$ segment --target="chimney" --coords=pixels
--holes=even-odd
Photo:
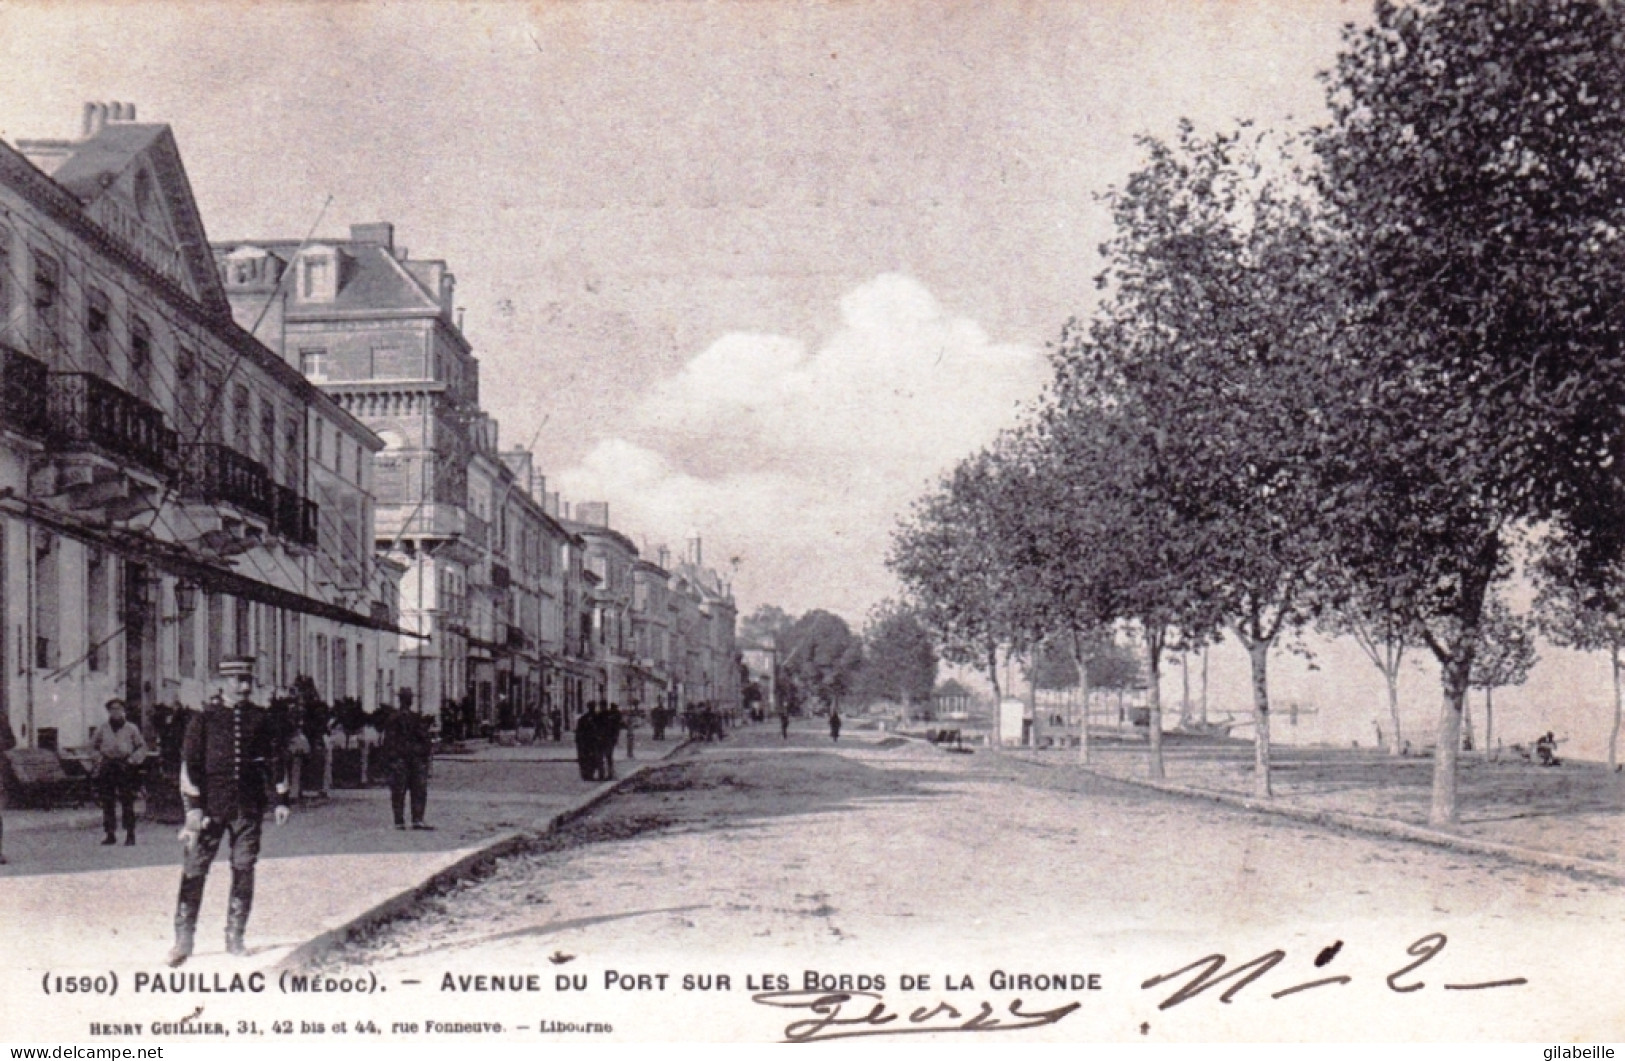
[[[702,560],[701,539],[699,534],[697,530],[691,532],[687,540],[687,562],[697,567],[701,566]]]
[[[89,140],[98,134],[105,125],[109,115],[108,104],[96,102],[85,102],[82,131],[82,139]]]
[[[658,559],[658,564],[662,569],[669,570],[670,560],[670,550],[667,545],[663,544],[658,547],[657,553]]]
[[[557,519],[560,518],[561,506],[560,492],[554,491],[545,493],[544,509],[550,517]]]
[[[605,528],[609,528],[608,502],[582,502],[576,506],[578,522]]]
[[[374,244],[382,247],[393,255],[394,248],[394,225],[388,222],[375,222],[362,224],[351,224],[350,229],[351,242]]]

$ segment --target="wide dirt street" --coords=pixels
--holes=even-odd
[[[1027,1013],[1080,1007],[1016,1037],[1066,1039],[1425,1039],[1616,1040],[1625,1034],[1625,1007],[1615,983],[1625,945],[1625,899],[1619,886],[1426,847],[1316,829],[1091,778],[1065,766],[1028,765],[999,754],[956,755],[898,737],[850,732],[836,745],[809,723],[784,744],[767,725],[685,752],[529,853],[509,859],[327,959],[327,972],[373,971],[419,1013],[613,1024],[617,1038],[780,1037],[791,1022],[817,1015],[751,1001],[761,988],[868,986],[898,1019],[885,1028],[955,1024],[949,1010],[922,1015],[940,1002],[968,1018],[986,1001],[1007,1025],[1012,999]],[[1217,953],[1228,959],[1219,976],[1259,957],[1266,960],[1180,1002],[1175,996],[1200,970],[1141,985]],[[541,975],[524,1001],[456,980],[476,973]],[[876,998],[847,1002],[842,1019],[868,1014]],[[930,977],[925,990],[910,990],[902,977]]]

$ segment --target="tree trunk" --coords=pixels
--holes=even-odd
[[[1458,654],[1467,658],[1456,658],[1445,663],[1442,668],[1442,704],[1435,750],[1435,767],[1433,773],[1429,823],[1434,826],[1445,827],[1454,825],[1459,821],[1457,775],[1463,712],[1471,665],[1471,650],[1459,649]]]
[[[1149,769],[1151,779],[1162,780],[1165,774],[1163,761],[1160,688],[1160,664],[1164,632],[1159,630],[1154,634],[1148,631],[1146,637],[1148,660],[1148,687],[1149,743],[1150,756]]]
[[[1493,688],[1486,688],[1484,735],[1482,757],[1487,761],[1491,758],[1493,743]]]
[[[1030,729],[1031,745],[1035,750],[1041,746],[1040,735],[1041,729],[1040,724],[1041,720],[1038,705],[1037,668],[1037,650],[1035,646],[1029,660],[1030,665],[1029,682],[1029,710],[1032,716],[1032,725]]]
[[[990,750],[1000,747],[1001,737],[1000,729],[1002,718],[1002,705],[1003,699],[998,674],[997,645],[990,647],[987,660],[988,674],[994,697],[994,711],[988,746]]]
[[[1251,663],[1252,688],[1255,708],[1255,773],[1253,787],[1254,795],[1259,798],[1268,798],[1272,796],[1270,768],[1269,700],[1267,688],[1267,660],[1271,645],[1268,640],[1247,638],[1245,642]]]
[[[1208,722],[1208,656],[1209,646],[1204,644],[1202,651],[1200,710],[1200,721],[1205,730]]]
[[[1622,703],[1620,647],[1617,642],[1612,644],[1610,650],[1614,687],[1614,712],[1608,747],[1608,769],[1612,772],[1618,769],[1618,740],[1621,729]]]
[[[1400,756],[1403,747],[1401,738],[1400,725],[1398,683],[1399,662],[1396,658],[1392,666],[1384,669],[1388,693],[1390,723],[1392,728],[1388,751],[1391,756]]]
[[[1181,653],[1180,659],[1182,683],[1182,690],[1180,720],[1181,726],[1188,726],[1191,720],[1190,676],[1188,655],[1188,651]]]
[[[1080,728],[1079,763],[1086,765],[1091,761],[1089,735],[1088,731],[1089,719],[1090,684],[1087,662],[1083,649],[1083,637],[1075,628],[1072,633],[1075,658],[1078,662],[1079,678],[1079,689],[1081,693],[1082,707]]]

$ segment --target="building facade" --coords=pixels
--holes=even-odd
[[[159,703],[201,704],[223,655],[253,655],[261,682],[287,686],[300,674],[326,675],[328,687],[376,704],[379,674],[394,670],[398,636],[381,595],[394,595],[393,571],[372,563],[372,456],[382,441],[235,323],[169,126],[136,122],[133,105],[89,104],[78,138],[0,144],[0,618],[0,704],[21,743],[41,747],[81,745],[103,718],[102,703],[118,696],[144,721]],[[344,454],[341,465],[312,465],[318,439]]]
[[[415,259],[395,244],[392,224],[353,225],[348,239],[234,241],[214,244],[213,254],[225,279],[225,296],[239,325],[254,332],[283,362],[377,435],[381,445],[373,458],[374,535],[365,552],[378,551],[403,568],[398,613],[407,636],[400,638],[398,682],[413,690],[422,709],[433,715],[480,688],[470,671],[471,643],[489,631],[488,600],[480,590],[488,573],[491,526],[489,510],[471,505],[470,474],[483,425],[479,407],[479,366],[466,339],[453,321],[455,280],[443,261]],[[340,471],[359,455],[341,441],[331,456]]]

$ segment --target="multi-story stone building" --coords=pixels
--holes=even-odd
[[[689,536],[683,558],[672,566],[673,584],[678,607],[674,626],[680,649],[674,654],[673,668],[678,680],[683,703],[706,703],[730,718],[737,718],[741,709],[740,658],[736,643],[737,609],[729,585],[715,569],[704,566],[701,540],[697,534]]]
[[[79,138],[0,144],[0,659],[0,705],[22,742],[43,747],[79,745],[102,720],[103,701],[120,696],[144,719],[158,702],[201,703],[222,655],[255,655],[261,680],[286,686],[299,674],[321,675],[328,689],[377,703],[379,676],[393,670],[398,635],[388,613],[398,570],[372,563],[372,456],[382,441],[234,322],[173,135],[167,125],[137,123],[133,106],[90,104]]]
[[[348,239],[234,241],[214,244],[232,314],[282,359],[377,434],[383,448],[374,458],[375,523],[377,548],[404,566],[399,607],[401,625],[415,637],[401,639],[399,682],[413,691],[429,714],[477,689],[469,672],[470,648],[474,622],[488,635],[490,602],[482,590],[489,571],[490,512],[471,506],[471,497],[490,499],[488,488],[470,492],[470,476],[485,423],[479,410],[479,365],[454,318],[455,280],[443,261],[415,259],[395,244],[392,224],[353,225]],[[354,453],[341,445],[339,470]]]
[[[601,691],[599,697],[619,706],[624,711],[646,710],[655,704],[646,701],[643,677],[639,672],[633,616],[634,592],[634,570],[638,560],[638,549],[629,538],[609,526],[608,505],[599,501],[574,505],[575,519],[563,524],[581,540],[585,555],[584,563],[595,579],[591,608],[591,635]]]

